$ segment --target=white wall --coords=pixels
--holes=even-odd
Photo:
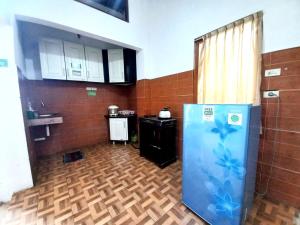
[[[148,78],[154,78],[159,76],[163,76],[193,69],[193,62],[194,40],[195,38],[224,25],[258,11],[263,10],[264,14],[264,41],[263,52],[268,52],[288,48],[300,46],[300,31],[299,27],[300,15],[300,0],[200,0],[166,0],[162,1],[154,0],[150,0],[148,13],[151,19],[148,28],[152,31],[149,40],[149,44],[145,56],[145,73]]]
[[[78,33],[87,34],[118,44],[126,45],[130,47],[139,48],[141,47],[144,39],[139,36],[143,34],[140,31],[140,27],[143,22],[142,18],[140,18],[140,9],[143,5],[144,1],[136,1],[130,0],[130,10],[129,14],[130,18],[130,22],[128,23],[93,8],[85,5],[73,0],[49,0],[47,1],[25,0],[21,2],[17,0],[11,0],[12,10],[14,14],[18,15],[18,18],[23,18],[30,21],[52,26],[59,28],[59,27],[73,31],[77,29]]]
[[[19,19],[31,22],[34,22],[64,30],[81,34],[81,35],[105,41],[122,46],[144,51],[144,47],[147,39],[147,31],[144,31],[146,16],[144,16],[147,5],[147,0],[129,0],[129,23],[116,18],[93,8],[72,0],[42,0],[44,1],[28,0],[21,1],[15,0],[1,0],[8,2],[11,6],[11,14],[14,14]],[[143,62],[143,57],[142,57],[138,57],[138,77],[142,77],[144,73]],[[143,56],[144,53],[138,55]]]
[[[18,84],[17,67],[24,68],[24,63],[22,59],[22,54],[15,25],[15,18],[26,21],[39,23],[79,34],[137,50],[141,50],[138,54],[138,74],[144,75],[143,68],[144,45],[147,39],[147,32],[142,31],[145,24],[144,18],[144,12],[146,0],[138,0],[140,1],[129,0],[130,7],[129,12],[129,23],[123,21],[108,15],[102,12],[72,0],[51,0],[46,1],[26,0],[21,2],[17,0],[2,0],[0,3],[0,31],[1,35],[0,48],[0,58],[7,58],[9,62],[8,68],[0,68],[0,101],[2,105],[0,112],[1,123],[0,130],[0,145],[1,149],[0,166],[0,201],[8,201],[13,193],[32,186],[32,179],[22,115],[20,96]]]
[[[29,161],[22,115],[19,88],[18,90],[17,66],[22,69],[24,66],[24,62],[22,58],[22,52],[15,27],[15,18],[26,21],[33,22],[76,33],[89,37],[138,50],[138,76],[144,75],[143,68],[144,45],[147,38],[147,32],[142,31],[145,23],[143,14],[147,0],[129,0],[129,23],[123,21],[87,6],[73,0],[50,0],[46,1],[26,0],[22,1],[14,0],[0,0],[0,31],[1,35],[0,50],[0,57],[9,59],[9,68],[0,68],[0,98],[2,106],[0,112],[1,123],[0,130],[0,145],[1,149],[0,166],[0,201],[8,201],[12,193],[32,186],[32,180]]]
[[[158,77],[193,69],[193,48],[194,38],[240,18],[260,10],[264,10],[264,52],[272,51],[299,46],[300,42],[300,31],[297,24],[300,19],[300,0],[294,0],[200,0],[166,0],[162,1],[156,0],[129,0],[129,23],[123,21],[87,6],[73,0],[45,0],[41,1],[31,0],[25,0],[21,2],[17,0],[3,0],[11,4],[10,10],[20,18],[29,21],[36,22],[62,29],[109,42],[115,44],[140,50],[137,57],[138,79]]]
[[[15,39],[14,32],[14,27],[8,23],[2,21],[0,28],[1,37],[0,46],[0,59],[8,59],[8,67],[0,67],[0,101],[1,105],[0,116],[0,147],[1,151],[0,164],[0,201],[9,201],[13,193],[33,186],[33,184],[30,166],[23,120],[20,95],[18,83],[18,77],[15,60],[15,56],[14,43]],[[0,14],[0,19],[4,18]]]

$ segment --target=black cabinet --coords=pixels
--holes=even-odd
[[[123,85],[129,84],[133,84],[135,83],[137,78],[136,59],[136,51],[131,49],[115,49],[111,50],[102,50],[103,60],[104,74],[105,82],[108,83]],[[109,58],[109,52],[114,52],[115,53],[110,55],[115,57],[110,59]],[[112,76],[113,76],[115,81],[111,81]],[[113,70],[113,74],[110,74],[110,70],[112,72]]]
[[[136,60],[136,51],[131,49],[125,49],[123,50],[124,62],[124,67],[125,83],[135,83],[137,78]]]
[[[173,162],[175,162],[177,158],[176,153],[176,119],[166,119],[162,120],[155,117],[149,118],[139,118],[140,144],[140,155],[152,161],[162,168],[168,165]]]

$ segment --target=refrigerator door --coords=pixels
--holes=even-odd
[[[198,215],[212,225],[237,225],[241,223],[243,212],[243,197],[246,168],[248,126],[250,105],[198,105],[188,104],[184,106],[184,123],[183,146],[183,203]]]

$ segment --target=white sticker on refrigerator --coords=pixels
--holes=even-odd
[[[228,113],[228,124],[233,125],[237,125],[241,126],[242,124],[242,114],[240,113]]]
[[[215,122],[214,121],[214,106],[203,106],[203,113],[202,117],[203,121]]]

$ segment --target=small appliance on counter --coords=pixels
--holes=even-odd
[[[109,116],[114,117],[118,116],[118,111],[119,107],[115,105],[110,105],[108,108],[108,114]]]
[[[168,107],[164,107],[159,113],[159,119],[170,119],[171,117],[171,113]]]

